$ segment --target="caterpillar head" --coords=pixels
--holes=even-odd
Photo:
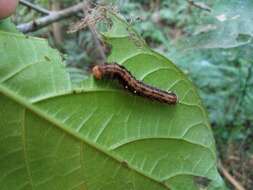
[[[99,65],[96,65],[92,67],[91,72],[94,77],[98,80],[102,79],[103,75],[102,71]]]

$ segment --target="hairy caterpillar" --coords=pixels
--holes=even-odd
[[[111,64],[99,64],[92,67],[91,72],[95,78],[99,80],[102,79],[115,79],[119,81],[124,87],[126,89],[135,94],[155,100],[161,102],[171,104],[176,104],[177,102],[177,98],[176,94],[172,92],[168,92],[148,85],[138,80],[136,80],[134,76],[132,76],[130,72],[124,67],[115,63]]]

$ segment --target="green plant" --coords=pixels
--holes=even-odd
[[[209,185],[210,189],[221,189],[223,184],[216,167],[216,155],[214,141],[207,116],[194,86],[172,62],[150,49],[140,37],[123,21],[113,14],[109,14],[113,24],[111,29],[103,34],[104,38],[112,47],[112,52],[108,59],[124,65],[138,79],[160,88],[175,91],[181,101],[174,107],[155,102],[128,94],[112,82],[96,81],[88,75],[84,78],[80,77],[81,73],[74,69],[68,73],[57,51],[49,48],[46,41],[36,38],[27,37],[23,35],[0,31],[0,53],[1,57],[0,66],[0,102],[1,108],[0,138],[2,142],[0,146],[1,155],[0,170],[0,188],[5,189],[16,189],[20,188],[35,189],[120,189],[199,189],[195,180],[195,176],[203,177],[212,181]]]

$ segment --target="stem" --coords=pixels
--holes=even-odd
[[[20,3],[21,4],[38,12],[45,15],[48,15],[52,12],[39,6],[33,4],[25,0],[21,0],[19,1]]]
[[[99,38],[99,37],[94,26],[95,25],[88,24],[88,27],[91,32],[93,39],[97,48],[101,59],[101,63],[105,63],[106,61],[106,56],[104,52],[103,48],[100,43]],[[85,16],[88,15],[87,10],[91,9],[90,8],[90,4],[88,0],[87,2],[84,0],[83,3],[84,3],[83,12]]]
[[[79,4],[73,6],[62,10],[60,11],[53,11],[48,15],[37,19],[28,23],[21,24],[17,26],[17,29],[22,32],[25,33],[35,31],[53,23],[72,16],[77,14],[77,12],[82,11],[83,7],[83,3],[79,3]]]
[[[210,7],[205,4],[201,2],[196,2],[192,0],[187,0],[189,4],[197,8],[201,9],[205,11],[211,12],[212,10]]]

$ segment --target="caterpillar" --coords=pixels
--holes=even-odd
[[[178,99],[175,93],[171,92],[168,92],[164,90],[161,90],[152,86],[146,84],[138,80],[124,67],[116,63],[109,64],[105,63],[107,64],[99,64],[95,65],[91,68],[91,72],[95,79],[99,80],[104,79],[115,79],[119,81],[123,86],[124,88],[128,90],[134,94],[164,103],[171,104],[176,104]]]

